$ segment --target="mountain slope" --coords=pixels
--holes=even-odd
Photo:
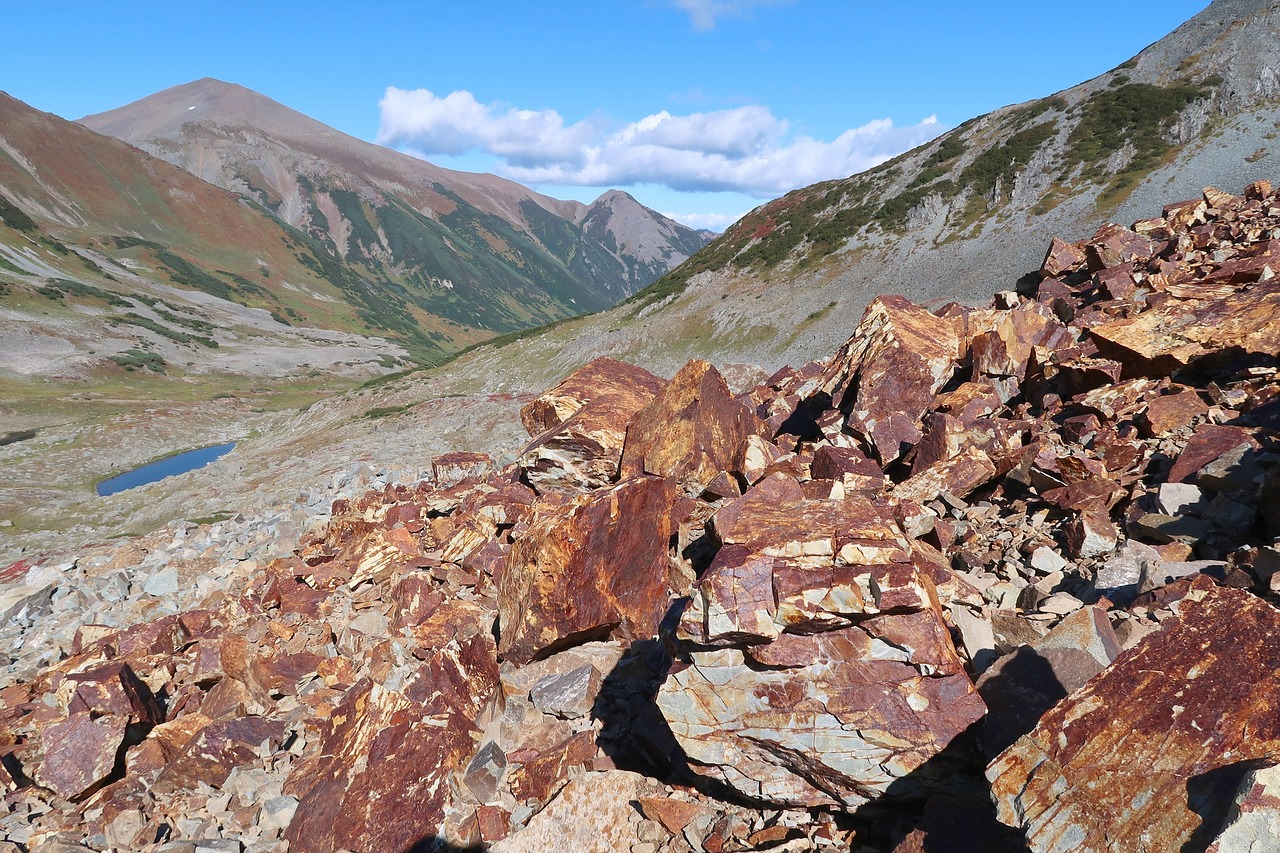
[[[87,128],[122,139],[205,180],[248,197],[323,244],[334,257],[427,310],[461,324],[492,332],[505,332],[608,307],[657,278],[705,244],[707,237],[641,206],[624,193],[609,193],[590,206],[546,197],[497,176],[456,172],[350,137],[245,88],[208,78],[162,91],[116,110],[80,119]]]
[[[1115,70],[1050,97],[993,111],[868,172],[800,189],[752,211],[708,247],[639,297],[647,321],[678,334],[690,353],[771,364],[806,360],[838,343],[849,320],[877,293],[902,293],[915,300],[983,298],[993,282],[1012,282],[1040,265],[1041,236],[1086,237],[1104,217],[1128,223],[1173,197],[1194,197],[1211,183],[1238,190],[1253,180],[1274,177],[1280,169],[1276,139],[1280,124],[1280,4],[1258,0],[1221,0]]]

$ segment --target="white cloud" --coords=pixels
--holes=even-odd
[[[378,141],[386,146],[411,145],[429,154],[461,154],[474,150],[482,150],[503,157],[513,164],[542,164],[550,158],[558,162],[572,163],[601,129],[584,120],[568,126],[555,110],[526,110],[500,104],[480,104],[469,91],[456,91],[442,98],[425,89],[410,90],[388,87],[380,103],[381,119]]]
[[[661,215],[696,229],[707,229],[720,233],[743,216],[747,211],[735,214],[711,213],[686,213],[664,212]]]
[[[480,104],[469,91],[458,91],[441,98],[424,89],[408,91],[391,87],[381,101],[380,144],[409,148],[425,155],[456,155],[479,150],[498,157],[496,172],[525,184],[560,184],[584,186],[631,186],[644,183],[661,184],[678,191],[738,191],[760,198],[772,197],[802,186],[863,171],[924,142],[945,130],[933,115],[913,126],[899,127],[885,117],[845,131],[830,142],[791,132],[791,122],[775,117],[767,107],[757,105],[674,116],[666,110],[617,127],[598,119],[567,124],[555,110],[523,110],[504,104]]]
[[[702,31],[714,30],[718,18],[743,16],[754,8],[773,5],[783,5],[791,0],[673,0],[674,5],[688,14],[695,29]]]

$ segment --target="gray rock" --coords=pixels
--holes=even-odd
[[[1137,593],[1142,577],[1145,564],[1151,562],[1157,563],[1162,562],[1159,552],[1149,545],[1131,540],[1123,545],[1119,550],[1098,569],[1094,582],[1095,589],[1113,600],[1119,601],[1133,598]]]
[[[1251,531],[1258,519],[1258,511],[1256,506],[1236,500],[1224,494],[1218,494],[1209,505],[1206,514],[1215,526],[1228,533],[1239,535],[1243,535]]]
[[[272,798],[267,800],[262,804],[258,824],[262,829],[281,831],[287,828],[292,821],[299,802],[297,797],[284,795]]]
[[[505,753],[495,742],[490,741],[481,748],[469,764],[463,777],[464,784],[474,797],[481,803],[489,803],[497,797],[499,784],[505,776],[507,761]]]
[[[178,570],[176,566],[171,566],[154,573],[148,579],[143,587],[146,594],[155,597],[172,596],[178,592],[179,584]]]
[[[1257,480],[1264,473],[1259,461],[1262,453],[1246,443],[1242,443],[1203,467],[1196,475],[1196,482],[1199,486],[1219,492],[1226,492],[1254,488]]]
[[[1183,562],[1150,562],[1144,565],[1143,575],[1139,585],[1140,592],[1148,592],[1167,585],[1178,579],[1201,573],[1217,570],[1216,574],[1221,577],[1225,568],[1225,562],[1213,560],[1202,560]]]
[[[1238,793],[1226,820],[1224,829],[1207,849],[1207,853],[1261,853],[1280,849],[1280,766],[1250,771],[1245,777],[1238,789]]]
[[[1040,546],[1031,555],[1030,560],[1031,566],[1042,574],[1050,574],[1057,571],[1063,571],[1071,564],[1054,550],[1046,546]]]
[[[1189,483],[1164,483],[1159,486],[1158,499],[1158,504],[1162,513],[1173,516],[1190,514],[1195,515],[1202,515],[1208,506],[1208,501],[1199,487]]]
[[[530,699],[539,710],[566,719],[583,717],[590,712],[601,684],[601,675],[591,664],[584,664],[566,673],[549,675],[536,683],[530,691]]]

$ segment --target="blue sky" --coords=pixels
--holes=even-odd
[[[338,3],[228,2],[216,4],[47,0],[5,5],[5,49],[0,52],[0,88],[37,108],[70,118],[111,109],[167,87],[209,76],[247,86],[354,136],[391,145],[449,167],[502,174],[556,197],[591,200],[608,187],[626,188],[643,203],[691,224],[720,229],[749,209],[792,188],[862,170],[993,108],[1053,93],[1116,66],[1208,5],[1204,0],[1166,0],[1160,3],[1087,0],[1065,3],[856,0],[598,0]]]

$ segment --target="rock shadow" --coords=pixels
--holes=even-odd
[[[925,853],[1030,853],[1023,832],[999,823],[984,770],[986,763],[976,741],[981,720],[954,738],[946,748],[908,774],[894,781],[880,797],[854,810],[849,817],[856,834],[855,849],[889,852],[898,848]]]
[[[489,847],[480,844],[461,847],[452,844],[437,835],[421,839],[398,853],[482,853]]]
[[[1225,829],[1232,815],[1234,800],[1245,777],[1252,771],[1263,769],[1274,762],[1255,759],[1232,763],[1201,773],[1187,780],[1186,787],[1188,808],[1201,817],[1201,824],[1180,849],[1180,853],[1203,853]]]

